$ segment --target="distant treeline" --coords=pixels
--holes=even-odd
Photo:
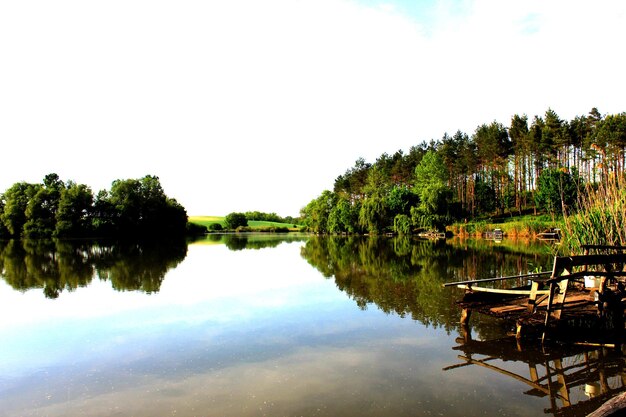
[[[267,213],[256,211],[249,211],[244,213],[247,220],[252,221],[263,221],[281,223],[297,223],[299,219],[294,219],[292,216],[282,217],[273,212],[271,213]]]
[[[536,210],[558,212],[575,209],[576,197],[582,183],[593,184],[611,176],[623,176],[626,160],[626,113],[603,115],[594,107],[589,113],[569,121],[561,119],[553,109],[548,109],[543,117],[535,116],[530,122],[526,115],[514,115],[508,127],[496,122],[479,125],[471,136],[459,130],[452,137],[446,133],[441,139],[411,147],[406,155],[401,149],[392,155],[384,153],[372,164],[361,158],[343,174],[337,177],[332,191],[327,190],[301,210],[303,221],[311,231],[322,233],[378,233],[388,231],[409,233],[419,227],[436,228],[460,220]]]
[[[187,211],[175,200],[165,195],[158,177],[148,175],[140,179],[115,180],[109,191],[103,190],[94,195],[89,186],[71,181],[63,182],[57,174],[52,173],[45,176],[42,183],[34,184],[23,182],[16,183],[0,195],[0,236],[13,238],[26,237],[31,238],[54,237],[135,237],[184,235],[187,227]]]

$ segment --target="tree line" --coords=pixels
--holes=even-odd
[[[115,180],[109,190],[101,190],[95,196],[89,186],[71,181],[63,182],[56,173],[52,173],[45,176],[42,183],[17,182],[0,195],[0,237],[20,238],[75,237],[135,237],[184,235],[187,228],[187,212],[175,199],[169,197],[164,193],[158,177],[149,175],[139,179]]]
[[[513,115],[508,127],[496,121],[479,125],[471,135],[461,131],[411,147],[406,155],[401,149],[391,155],[384,153],[372,164],[359,157],[354,165],[336,178],[332,191],[326,190],[302,209],[301,215],[309,230],[319,233],[378,233],[389,231],[408,233],[416,228],[440,228],[457,220],[541,210],[556,212],[575,209],[576,195],[582,184],[594,184],[612,175],[623,176],[626,160],[626,113],[601,115],[596,107],[589,112],[570,121],[561,119],[554,110],[548,109],[543,116]]]

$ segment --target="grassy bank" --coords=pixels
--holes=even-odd
[[[447,231],[457,236],[472,237],[480,237],[485,232],[492,231],[497,228],[502,230],[508,237],[530,238],[534,238],[540,233],[554,227],[562,228],[562,219],[559,218],[555,219],[547,215],[534,216],[534,215],[521,216],[506,218],[467,222],[468,223],[456,223],[446,228]]]

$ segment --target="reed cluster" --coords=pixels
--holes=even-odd
[[[581,246],[586,244],[597,245],[626,245],[626,181],[623,176],[611,175],[606,174],[601,182],[591,185],[587,185],[584,190],[579,196],[578,207],[577,211],[564,215],[564,239],[565,249],[572,254],[582,254]]]

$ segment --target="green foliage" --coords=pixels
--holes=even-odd
[[[498,249],[495,257],[493,244],[482,248],[468,247],[466,241],[457,246],[452,244],[441,245],[409,239],[405,236],[390,238],[376,236],[365,238],[352,236],[344,237],[333,236],[329,237],[310,237],[301,251],[302,257],[329,279],[362,309],[374,303],[382,311],[412,318],[429,326],[444,327],[450,331],[459,327],[458,308],[454,301],[458,298],[458,293],[443,288],[442,283],[461,280],[468,276],[482,278],[493,276],[493,270],[503,275],[513,275],[529,272],[530,268],[549,267],[553,257],[546,254],[527,254],[506,248]],[[473,324],[482,333],[479,320]],[[524,245],[523,250],[529,249]]]
[[[104,216],[103,221],[98,223],[112,228],[117,235],[134,236],[185,234],[187,218],[186,210],[175,200],[167,197],[163,191],[158,177],[148,175],[140,179],[117,180],[113,182],[110,193],[101,197],[104,201],[100,202],[104,213],[97,213]]]
[[[402,235],[407,235],[411,233],[411,222],[409,216],[402,214],[397,214],[394,219],[394,230],[397,234]]]
[[[338,201],[338,195],[330,191],[326,190],[316,199],[311,201],[302,211],[302,213],[306,227],[311,231],[315,233],[327,233],[330,231],[328,225],[328,218],[331,211]]]
[[[386,197],[386,204],[388,208],[389,215],[395,217],[396,215],[403,214],[408,215],[410,212],[410,208],[418,203],[417,195],[407,186],[393,186]]]
[[[219,223],[213,223],[208,226],[208,230],[214,232],[218,232],[223,230],[224,229],[222,225]],[[205,228],[207,227],[205,226],[204,226]]]
[[[37,190],[38,186],[22,182],[15,184],[4,192],[2,197],[4,209],[0,218],[11,236],[16,237],[21,237],[23,227],[26,222],[26,210],[29,201]]]
[[[246,217],[249,222],[252,221],[264,222],[275,226],[280,223],[293,223],[298,220],[290,216],[285,217],[281,217],[274,212],[270,213],[266,213],[257,211],[250,211],[245,213]]]
[[[244,213],[237,212],[233,212],[228,214],[225,218],[225,222],[226,228],[234,230],[239,228],[248,226],[248,219]]]
[[[177,201],[166,196],[161,187],[158,177],[148,176],[140,179],[120,180],[113,181],[110,193],[102,189],[95,198],[89,187],[69,181],[65,185],[56,174],[48,174],[41,184],[16,183],[2,195],[0,218],[3,226],[0,233],[4,230],[12,237],[24,236],[29,237],[83,237],[92,235],[107,236],[164,236],[181,235],[185,233],[187,221],[186,211]]]
[[[391,155],[384,153],[372,164],[359,157],[354,165],[336,179],[333,193],[327,191],[302,209],[302,219],[308,230],[318,233],[350,233],[367,231],[373,233],[391,229],[398,214],[410,216],[415,225],[446,225],[453,220],[497,216],[502,217],[506,212],[520,214],[543,209],[560,213],[561,201],[556,199],[555,178],[540,178],[541,173],[557,170],[561,167],[571,167],[574,183],[583,182],[593,184],[624,173],[626,148],[626,113],[604,116],[594,107],[589,113],[569,121],[561,119],[554,110],[549,109],[541,116],[513,115],[509,129],[496,121],[479,125],[471,136],[458,130],[452,137],[445,133],[440,141],[433,140],[412,147],[407,155],[400,150]],[[576,191],[565,177],[558,180],[566,180],[561,190],[566,209],[573,210]],[[343,201],[347,201],[354,210],[347,210]],[[520,225],[520,233],[528,227]]]
[[[440,213],[445,212],[447,208],[447,199],[449,194],[449,190],[447,186],[447,172],[442,159],[439,154],[433,151],[428,151],[422,160],[415,170],[415,191],[418,196],[420,201],[419,208],[425,215],[434,215]]]
[[[611,245],[626,246],[626,179],[622,176],[610,176],[596,187],[587,187],[582,194],[578,212],[571,214],[566,214],[564,220],[565,244],[570,253],[581,253],[581,246],[586,244],[599,245]]]
[[[370,233],[375,234],[382,232],[386,225],[387,208],[385,204],[385,200],[379,195],[373,195],[368,198],[362,203],[359,214],[359,224]]]
[[[83,184],[76,184],[71,182],[62,190],[56,214],[56,225],[54,235],[61,237],[71,236],[75,237],[82,236],[89,236],[92,232],[92,225],[91,218],[94,199],[93,193],[89,187]]]
[[[475,210],[477,214],[492,213],[495,209],[496,195],[495,190],[490,184],[480,179],[476,179],[475,188]]]
[[[328,228],[330,233],[355,233],[358,216],[358,206],[350,204],[348,200],[344,198],[339,198],[337,203],[331,210],[328,217]]]
[[[546,169],[541,174],[538,181],[538,187],[536,197],[537,206],[546,210],[550,213],[555,214],[563,212],[567,213],[575,204],[578,196],[578,177],[576,172],[570,173],[565,169]]]

